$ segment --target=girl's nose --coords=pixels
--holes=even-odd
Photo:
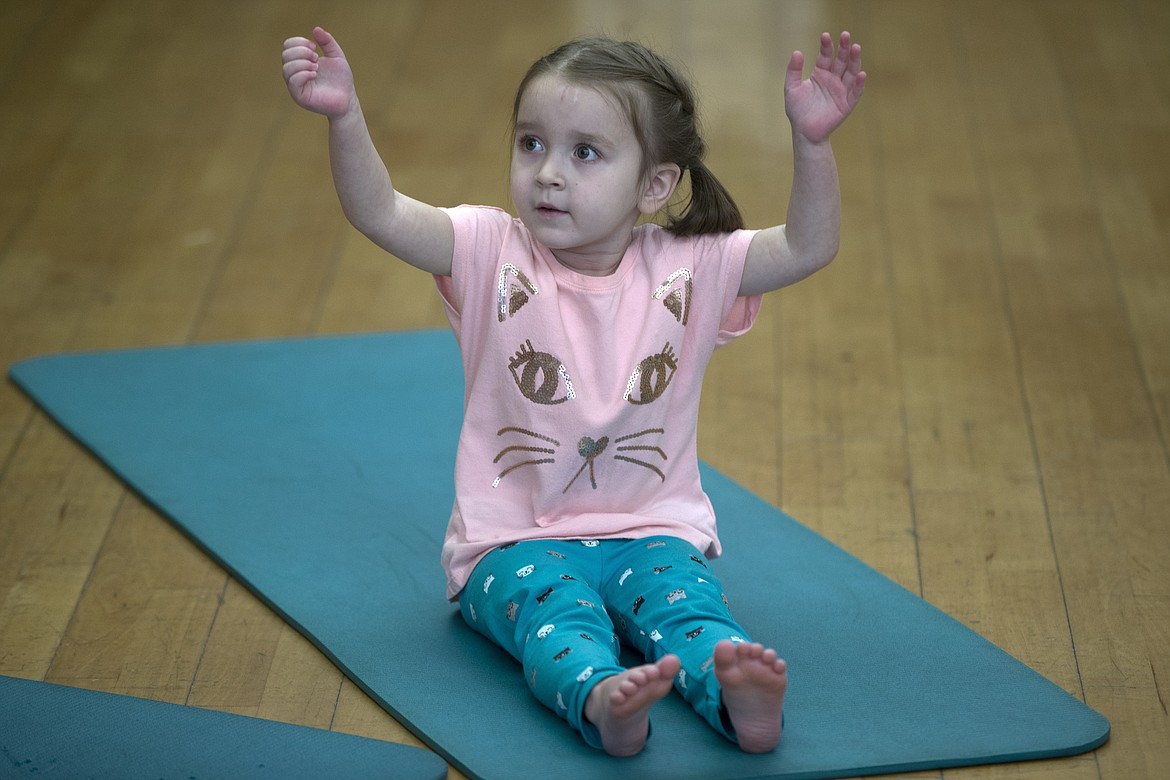
[[[560,167],[552,155],[546,155],[537,170],[536,175],[536,179],[539,185],[546,187],[559,188],[564,186],[564,178]]]

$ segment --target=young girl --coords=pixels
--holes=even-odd
[[[839,193],[829,135],[851,113],[864,88],[859,48],[842,32],[837,48],[825,32],[811,77],[802,81],[804,57],[793,53],[783,88],[794,146],[794,178],[786,225],[748,232],[733,201],[705,165],[691,88],[667,62],[638,44],[601,39],[575,40],[535,62],[521,83],[514,104],[510,194],[519,219],[489,207],[435,208],[396,192],[368,134],[345,55],[331,34],[319,28],[284,43],[284,78],[297,104],[328,117],[332,172],[344,212],[353,225],[386,251],[434,276],[462,351],[465,373],[465,413],[455,467],[456,497],[442,553],[450,599],[458,599],[466,622],[517,657],[533,694],[581,732],[588,743],[618,757],[637,754],[647,741],[651,706],[675,687],[714,728],[748,752],[769,752],[779,743],[787,668],[774,651],[752,642],[732,617],[718,580],[705,561],[721,553],[712,508],[698,481],[696,430],[702,374],[714,349],[750,329],[763,293],[796,282],[827,264],[838,251]],[[637,222],[668,209],[682,178],[689,178],[690,200],[662,226]],[[627,670],[618,663],[621,641],[644,653],[647,663]]]

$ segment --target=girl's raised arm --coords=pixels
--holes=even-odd
[[[299,106],[328,118],[331,168],[335,186],[344,212],[351,224],[384,250],[431,274],[450,275],[454,242],[451,220],[443,211],[397,192],[392,185],[388,172],[372,142],[356,93],[352,72],[341,48],[331,34],[319,27],[313,30],[313,38],[296,37],[285,40],[283,54],[283,75],[292,98]]]
[[[840,229],[840,199],[836,163],[829,140],[830,135],[850,114],[861,97],[867,75],[860,68],[861,48],[853,43],[849,32],[841,32],[835,56],[832,37],[827,33],[822,34],[817,58],[809,79],[801,81],[805,57],[798,51],[793,53],[786,72],[784,89],[786,112],[792,126],[794,157],[794,174],[786,224],[766,229],[755,235],[749,250],[739,294],[763,293],[794,283],[827,265],[837,253]]]

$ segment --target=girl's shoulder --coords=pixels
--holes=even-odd
[[[746,257],[747,249],[756,230],[739,230],[727,233],[711,233],[683,236],[676,235],[660,225],[652,223],[645,223],[635,228],[635,239],[640,245],[642,256],[648,259],[659,260],[665,263],[727,261],[742,263]]]
[[[495,206],[485,205],[464,204],[454,207],[442,207],[441,210],[448,214],[457,226],[462,223],[497,224],[505,227],[512,223],[520,224],[517,219],[503,209]]]
[[[496,251],[506,243],[513,244],[518,241],[522,244],[530,244],[530,235],[521,221],[502,209],[494,206],[464,204],[456,207],[446,207],[442,209],[450,217],[455,235],[455,252],[457,256],[461,254],[477,254]]]

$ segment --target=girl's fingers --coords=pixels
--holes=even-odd
[[[302,36],[297,36],[287,39],[283,44],[285,48],[300,47],[315,48],[315,43],[311,40]]]
[[[308,83],[316,78],[316,73],[312,71],[298,71],[286,77],[289,89],[295,94],[299,94]]]
[[[848,31],[842,31],[840,34],[833,71],[837,75],[843,75],[848,68],[852,53],[851,36]]]
[[[798,51],[794,51],[790,59],[786,70],[785,79],[785,91],[795,89],[800,85],[803,73],[804,57],[802,52]]]
[[[313,32],[314,39],[324,55],[327,57],[345,57],[340,46],[332,35],[321,27],[316,27]]]
[[[823,69],[832,69],[834,64],[834,58],[833,41],[831,35],[826,32],[821,34],[820,47],[816,63],[816,67]]]
[[[304,61],[314,63],[319,59],[316,50],[300,46],[283,49],[282,57],[282,61],[286,63],[297,61]]]
[[[302,82],[316,78],[317,64],[300,61],[292,61],[284,64],[283,71],[284,78],[291,84],[295,80]]]

